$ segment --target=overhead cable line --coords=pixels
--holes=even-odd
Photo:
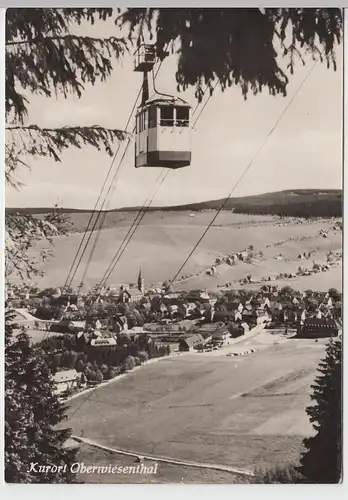
[[[287,104],[279,117],[254,155],[251,160],[242,173],[233,187],[229,194],[225,199],[219,208],[217,212],[187,257],[184,262],[169,283],[168,288],[175,282],[179,275],[186,265],[206,235],[209,230],[210,229],[238,186],[250,169],[253,164],[255,160],[263,149],[268,140],[282,119],[288,109],[312,73],[317,63],[317,59],[297,89],[293,96]]]
[[[90,264],[93,258],[96,247],[100,237],[101,231],[103,227],[106,217],[108,213],[108,205],[104,210],[104,205],[107,199],[111,199],[115,191],[117,184],[119,170],[121,165],[130,145],[131,140],[129,139],[123,154],[113,178],[108,191],[101,208],[102,217],[97,231],[95,239],[88,258],[80,283],[84,283]],[[96,226],[95,225],[90,234],[86,247],[91,239]],[[81,261],[83,256],[82,256],[80,260]]]
[[[92,233],[95,228],[102,210],[103,204],[99,211],[95,220],[93,226],[89,235],[87,237],[87,234],[92,224],[93,218],[97,211],[97,208],[102,196],[102,194],[106,186],[110,176],[116,159],[121,147],[121,144],[119,144],[114,155],[106,176],[94,208],[89,219],[88,223],[79,246],[65,282],[64,287],[71,286],[86,249],[88,245],[91,238]],[[125,129],[128,127],[130,120],[135,108],[141,93],[141,88],[132,109],[131,114],[127,122]],[[79,259],[79,254],[83,245],[85,246]],[[75,265],[78,259],[78,262],[76,266]],[[87,238],[87,242],[85,241]]]
[[[192,128],[193,130],[198,121],[200,117],[208,103],[211,97],[211,93],[208,97],[208,98],[203,105],[197,117],[192,125]],[[214,91],[220,80],[218,78],[213,87],[213,91]],[[203,94],[203,98],[209,87],[210,89],[209,84],[206,87],[205,91]],[[199,104],[198,104],[195,109],[194,113],[192,114],[194,115],[198,108]]]
[[[106,283],[110,277],[115,268],[142,221],[151,205],[154,199],[169,173],[169,171],[162,169],[159,175],[156,180],[154,188],[147,197],[142,206],[138,212],[134,220],[113,258],[110,264],[104,274],[98,285],[97,289],[98,293]]]
[[[105,273],[102,279],[97,287],[97,291],[103,288],[112,273],[127,247],[135,233],[140,225],[148,209],[151,205],[152,201],[146,206],[148,197],[139,211],[132,224],[130,228],[114,257],[108,269]],[[197,123],[211,96],[210,94],[193,125],[193,126]],[[153,197],[155,196],[160,188],[164,182],[169,172],[167,171]],[[196,106],[192,114],[194,116],[202,102],[199,102]],[[203,98],[206,93],[210,85],[207,85],[205,90],[203,94]],[[214,87],[215,88],[219,81],[218,79]],[[125,245],[122,251],[121,252],[122,245]],[[164,173],[162,172],[159,177]],[[158,178],[156,182],[159,180]]]
[[[131,139],[129,139],[123,155],[119,163],[101,207],[99,210],[92,227],[87,237],[87,233],[92,222],[93,217],[96,212],[103,191],[106,186],[116,159],[121,147],[121,143],[119,144],[112,161],[103,185],[85,231],[70,269],[64,287],[71,286],[88,246],[103,210],[106,200],[110,193],[112,186],[115,181],[123,160],[130,144]],[[132,117],[142,91],[142,86],[141,86],[126,125],[125,129],[127,129]],[[87,273],[88,267],[92,259],[97,242],[96,241],[91,252],[88,265],[84,273],[84,277]],[[157,76],[163,62],[163,58],[160,62],[155,75]],[[104,213],[103,221],[100,225],[100,230],[105,220],[106,213]],[[84,247],[80,256],[79,255],[81,249],[84,244]],[[132,134],[135,130],[135,126],[133,128]],[[98,234],[96,240],[99,240]],[[82,279],[80,283],[84,283]]]
[[[81,282],[82,283],[84,282],[89,266],[93,257],[94,252],[100,235],[100,232],[103,226],[103,222],[104,222],[108,211],[104,211],[103,219],[101,223],[92,249],[87,263],[85,269]],[[155,88],[155,79],[159,71],[160,65],[155,75],[153,71],[153,78],[154,88],[156,93],[160,94]],[[211,96],[211,94],[205,103],[204,102],[203,108],[200,113],[194,124],[196,124],[200,115],[205,108]],[[198,108],[202,104],[199,102],[196,106],[193,112],[192,116],[194,116]],[[206,93],[210,85],[207,85],[205,90],[203,94],[203,98]],[[136,227],[132,235],[132,237],[139,226],[140,222]],[[138,213],[136,219],[142,211],[143,206]],[[166,175],[162,182],[163,185]],[[218,80],[214,87],[215,88],[218,82]],[[126,243],[128,244],[130,240]],[[125,249],[121,252],[123,253]],[[125,152],[124,155],[125,156]]]

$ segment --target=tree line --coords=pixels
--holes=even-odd
[[[281,203],[256,205],[244,204],[246,205],[239,204],[234,209],[234,213],[256,215],[277,215],[283,217],[296,217],[301,218],[324,217],[342,217],[343,209],[343,204],[342,199],[327,199],[322,199],[298,203],[298,202],[282,204]]]

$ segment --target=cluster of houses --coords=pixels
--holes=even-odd
[[[119,286],[111,285],[104,288],[101,292],[101,301],[105,297],[113,298],[119,302],[126,303],[135,303],[140,301],[144,296],[145,292],[144,279],[140,269],[138,277],[137,285],[123,285]]]
[[[80,342],[87,342],[91,345],[113,345],[121,335],[133,339],[140,335],[156,336],[163,335],[183,336],[182,349],[188,349],[197,343],[199,338],[220,342],[232,337],[243,335],[256,326],[266,324],[271,327],[297,330],[299,336],[335,336],[341,332],[342,303],[339,297],[317,292],[299,293],[288,287],[282,289],[277,285],[265,284],[257,291],[240,291],[222,290],[217,294],[210,293],[205,290],[194,290],[187,292],[173,292],[160,289],[145,290],[144,281],[140,270],[136,286],[110,286],[101,293],[98,301],[107,304],[129,304],[136,311],[141,312],[145,320],[142,325],[129,328],[126,315],[119,313],[102,317],[86,318],[85,298],[79,294],[67,294],[58,289],[52,289],[52,299],[63,309],[63,317],[58,321],[41,321],[34,317],[25,313],[25,309],[17,309],[17,318],[21,317],[20,323],[28,327],[39,328],[43,325],[52,332],[76,334]],[[185,346],[185,342],[192,342],[190,347]],[[193,341],[185,340],[192,335]],[[223,335],[221,328],[225,331]]]
[[[214,262],[212,266],[206,272],[207,275],[214,276],[216,273],[217,266],[221,265],[221,264],[225,263],[230,266],[234,266],[239,262],[243,262],[250,263],[256,259],[262,259],[263,257],[262,251],[255,251],[251,245],[249,248],[240,252],[235,252],[223,257],[218,257]]]
[[[258,293],[244,301],[236,298],[230,300],[218,302],[212,313],[211,323],[202,325],[199,329],[195,328],[193,334],[181,340],[179,346],[180,350],[187,351],[198,349],[208,342],[219,345],[229,343],[229,339],[243,335],[259,325],[266,324],[268,328],[277,328],[286,332],[290,329],[295,330],[298,337],[306,338],[335,337],[342,334],[342,305],[340,300],[335,301],[329,294],[321,295],[318,301],[305,293],[292,297],[279,295],[276,287],[270,286],[267,291]],[[267,290],[267,286],[262,287]]]

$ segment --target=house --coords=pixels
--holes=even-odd
[[[137,288],[131,288],[127,289],[122,289],[119,297],[121,302],[126,303],[131,303],[138,302],[142,299],[144,295],[142,291]]]
[[[242,314],[242,321],[247,323],[250,324],[251,322],[255,322],[255,320],[256,320],[254,311],[245,309],[244,310]]]
[[[185,352],[192,351],[205,343],[204,339],[203,339],[202,335],[198,334],[196,334],[186,338],[180,339],[179,344],[179,350]]]
[[[238,323],[234,322],[229,325],[229,331],[232,338],[236,338],[240,336],[245,335],[250,330],[248,324],[243,322],[242,323]]]
[[[320,338],[333,337],[337,336],[341,330],[340,324],[331,318],[308,318],[304,320],[303,325],[300,324],[298,327],[298,336],[304,338]]]
[[[202,312],[201,310],[201,316],[203,317],[204,321],[206,321],[210,322],[214,321],[215,310],[211,309],[212,310],[205,310]]]
[[[158,322],[162,325],[169,325],[171,322],[172,324],[172,320],[168,318],[163,318]]]
[[[263,285],[261,288],[263,296],[267,296],[271,299],[272,295],[277,295],[278,293],[278,286],[274,285]]]
[[[131,303],[138,302],[144,297],[144,279],[143,279],[141,270],[140,269],[139,273],[136,287],[126,287],[122,286],[121,288],[121,292],[119,297],[121,302],[127,303]]]
[[[135,335],[139,335],[145,333],[144,327],[142,326],[133,326],[132,328],[128,330],[129,333]]]
[[[102,320],[102,322],[99,318],[94,317],[90,318],[84,322],[70,321],[75,324],[76,323],[75,327],[79,326],[79,323],[83,323],[85,324],[85,328],[87,328],[99,330],[104,326],[104,327],[108,325],[109,321],[108,319]]]
[[[121,331],[121,335],[127,335],[132,342],[135,342],[138,338],[146,333],[143,327],[141,326],[135,326],[129,329]]]
[[[107,294],[110,296],[114,297],[119,295],[120,289],[121,288],[125,290],[127,288],[126,286],[122,286],[120,287],[116,285],[111,285],[108,287]]]
[[[103,326],[101,320],[97,318],[97,320],[96,318],[93,325],[96,330],[100,330],[102,327]]]
[[[86,332],[78,332],[76,336],[76,342],[78,346],[82,349],[87,345],[89,344],[91,339],[90,340],[91,335]]]
[[[186,317],[193,313],[197,308],[196,304],[192,302],[188,303],[186,302],[182,304],[179,307],[180,312]]]
[[[177,292],[169,292],[163,295],[163,297],[164,300],[169,300],[178,299],[180,296],[181,295]]]
[[[326,303],[326,305],[328,308],[332,308],[333,306],[333,302],[331,297],[329,297]]]
[[[208,317],[209,317],[209,313],[211,318],[214,309],[208,304],[195,304],[196,308],[195,311],[196,313],[201,315],[202,316],[206,313],[208,313]]]
[[[32,328],[34,327],[36,322],[39,321],[39,320],[30,314],[26,309],[20,309],[22,308],[18,309],[10,309],[9,312],[11,314],[13,323],[19,326],[19,327]]]
[[[168,310],[171,315],[173,315],[177,313],[178,313],[179,309],[179,306],[175,304],[173,304],[168,306]]]
[[[18,298],[22,299],[23,300],[29,300],[30,298],[30,291],[28,289],[24,289],[18,292]]]
[[[270,311],[271,321],[274,323],[283,323],[284,321],[284,311],[277,309],[279,308],[272,307]]]
[[[173,327],[176,326],[183,331],[183,330],[188,331],[189,331],[193,328],[198,324],[200,320],[194,319],[185,319],[177,323],[177,325],[173,325]]]
[[[138,340],[137,338],[139,346],[146,346],[146,344],[151,344],[153,340],[153,338],[149,333],[145,332],[144,333],[139,335]]]
[[[266,323],[271,322],[272,318],[270,314],[266,311],[262,311],[262,314],[258,314],[259,312],[260,311],[256,311],[257,314],[256,319],[256,323],[257,325]]]
[[[189,314],[197,310],[197,304],[193,302],[189,302],[187,305],[188,309],[188,314]]]
[[[77,306],[75,307],[80,308],[84,306],[84,300],[82,296],[81,295],[73,294],[61,294],[57,296],[54,296],[55,300],[56,303],[62,306],[70,307],[72,305]]]
[[[168,309],[167,307],[162,301],[162,297],[158,295],[154,295],[150,300],[151,305],[151,309],[153,312],[157,312],[163,314],[161,315],[165,315],[168,311]]]
[[[267,297],[266,296],[260,306],[263,309],[270,308],[271,303],[269,298]]]
[[[254,314],[254,317],[259,318],[259,317],[268,316],[268,309],[265,309],[261,307],[257,307],[252,310]]]
[[[116,346],[117,344],[117,342],[115,338],[111,337],[103,337],[101,338],[95,338],[91,340],[90,345],[93,347],[103,347]]]
[[[64,319],[59,322],[59,324],[67,329],[65,330],[71,333],[76,333],[84,330],[86,326],[86,321],[81,320],[75,321],[77,320],[64,320]]]
[[[283,318],[285,323],[295,323],[297,322],[299,317],[299,313],[298,312],[293,310],[294,309],[288,309],[283,312]]]
[[[64,333],[77,333],[85,330],[86,325],[86,321],[74,321],[67,319],[62,319],[62,320],[56,323],[52,323],[50,330],[52,331]]]
[[[71,438],[69,438],[62,444],[62,448],[64,449],[71,450],[79,450],[80,448],[80,443],[75,440]]]
[[[166,305],[162,303],[161,303],[158,308],[160,313],[163,315],[167,313],[168,313],[168,309]],[[152,308],[154,307],[152,306],[151,306]]]
[[[198,333],[202,335],[205,340],[208,337],[212,338],[211,337],[213,332],[224,325],[224,323],[223,322],[219,322],[217,323],[206,323],[196,327],[194,330],[195,333]]]
[[[231,311],[214,311],[212,316],[212,320],[217,321],[233,321],[242,320],[242,315],[239,310],[233,310]]]
[[[221,342],[225,343],[229,343],[228,340],[229,336],[230,338],[230,333],[227,327],[225,326],[219,328],[212,333],[212,335],[211,339],[213,343],[221,343]]]
[[[189,292],[188,293],[185,297],[187,301],[192,302],[208,303],[214,306],[217,301],[217,299],[210,296],[207,291],[195,290]]]
[[[118,315],[111,316],[107,318],[107,320],[106,329],[113,332],[114,333],[120,333],[124,330],[128,330],[128,324],[127,319],[125,316],[117,314]]]
[[[70,324],[71,329],[74,331],[82,331],[84,330],[86,325],[86,321],[77,320],[73,320],[69,322]]]
[[[80,379],[79,373],[74,369],[70,369],[68,370],[64,370],[57,372],[54,376],[55,390],[56,394],[60,394],[66,391],[74,388],[78,386],[78,383]]]
[[[233,300],[230,302],[228,302],[226,306],[228,310],[233,311],[238,311],[241,313],[243,312],[244,308],[243,303],[238,300]]]
[[[250,304],[253,308],[255,310],[262,309],[264,308],[263,303],[264,302],[260,299],[255,297],[252,297],[250,300]]]
[[[92,329],[89,331],[91,338],[99,338],[103,337],[103,335],[101,331],[94,329]]]

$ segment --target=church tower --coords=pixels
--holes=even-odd
[[[144,278],[142,277],[142,273],[140,268],[138,279],[138,288],[143,294],[144,292]]]

